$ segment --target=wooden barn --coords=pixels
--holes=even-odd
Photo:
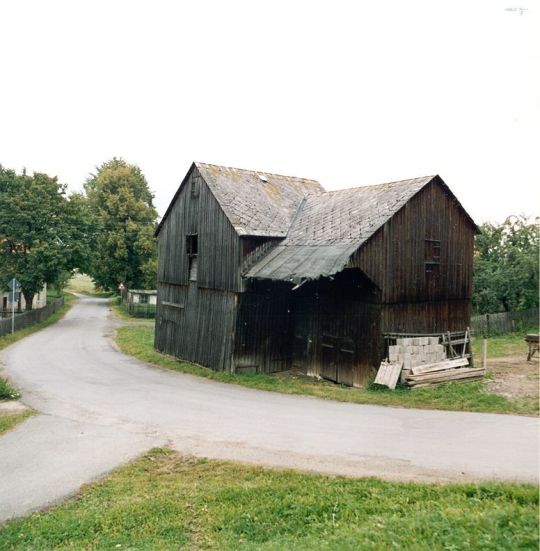
[[[439,175],[390,183],[326,192],[317,181],[197,163],[192,164],[157,229],[159,248],[158,291],[155,343],[157,350],[215,369],[236,372],[275,372],[296,367],[309,374],[350,385],[361,385],[381,360],[385,333],[428,333],[464,330],[469,325],[474,235],[478,228]]]

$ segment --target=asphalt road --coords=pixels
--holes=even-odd
[[[0,520],[21,515],[51,504],[75,492],[83,485],[156,445],[169,445],[184,453],[269,465],[356,476],[370,475],[397,480],[454,481],[485,480],[538,481],[538,421],[533,418],[503,415],[417,410],[350,404],[253,390],[154,368],[119,352],[111,339],[116,325],[105,299],[82,298],[60,322],[12,345],[0,356],[6,377],[23,391],[23,402],[43,414],[30,419],[0,438]]]

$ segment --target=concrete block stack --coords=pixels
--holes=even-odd
[[[402,362],[403,370],[409,371],[413,367],[440,362],[446,359],[445,347],[440,343],[440,337],[416,337],[412,338],[398,338],[395,345],[389,346],[389,362]]]

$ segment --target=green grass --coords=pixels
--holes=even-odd
[[[515,355],[523,355],[525,358],[528,350],[528,345],[524,342],[524,338],[527,333],[538,333],[538,328],[532,328],[531,330],[518,333],[514,333],[502,336],[490,337],[488,340],[488,350],[487,352],[488,358],[494,358]],[[472,344],[472,351],[476,358],[480,359],[482,352],[482,338],[474,338]]]
[[[33,415],[33,412],[29,410],[20,412],[13,414],[9,414],[5,415],[0,413],[0,435],[6,432],[12,428],[32,415]]]
[[[7,382],[7,380],[0,378],[0,401],[13,400],[20,398],[20,393]]]
[[[1,350],[21,339],[56,322],[64,316],[71,306],[76,297],[68,293],[64,293],[64,304],[62,308],[43,321],[29,327],[19,330],[12,334],[5,335],[0,338],[0,350]]]
[[[184,457],[170,450],[154,449],[137,461],[116,471],[106,480],[85,488],[78,497],[48,511],[34,514],[26,519],[11,521],[0,527],[0,550],[29,549],[35,550],[70,549],[196,550],[201,549],[230,550],[388,550],[403,549],[426,550],[538,550],[538,490],[532,485],[499,483],[447,485],[385,482],[374,479],[350,479],[259,468],[224,462]]]
[[[132,321],[136,319],[129,315],[125,306],[121,302],[120,297],[114,297],[111,302],[111,307],[115,315],[119,318],[126,321]]]
[[[425,388],[412,391],[399,387],[393,391],[371,384],[365,389],[357,389],[314,380],[303,376],[252,374],[234,374],[218,372],[181,361],[156,351],[153,346],[154,328],[146,326],[128,326],[118,329],[116,341],[122,351],[148,363],[169,369],[204,377],[222,382],[237,384],[253,388],[290,394],[306,395],[346,402],[415,408],[536,415],[538,411],[537,400],[526,398],[514,400],[486,391],[483,382],[462,384],[454,383],[434,388]]]
[[[66,291],[74,293],[80,293],[99,298],[106,298],[111,297],[114,293],[97,289],[92,279],[88,275],[76,273],[68,282],[66,287]]]

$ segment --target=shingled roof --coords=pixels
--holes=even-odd
[[[307,195],[325,191],[317,181],[268,173],[206,164],[197,162],[195,165],[239,235],[278,237],[286,236],[302,201]]]
[[[415,195],[435,177],[423,177],[378,185],[354,188],[320,193],[306,198],[286,238],[266,256],[251,268],[245,275],[250,278],[280,280],[295,282],[333,275],[344,269],[348,263],[350,256]]]
[[[310,194],[323,192],[324,188],[315,180],[215,165],[196,162],[191,166],[198,170],[238,234],[242,236],[285,237],[304,198]],[[156,235],[158,234],[172,207],[187,177],[180,186],[170,205],[157,228]]]

